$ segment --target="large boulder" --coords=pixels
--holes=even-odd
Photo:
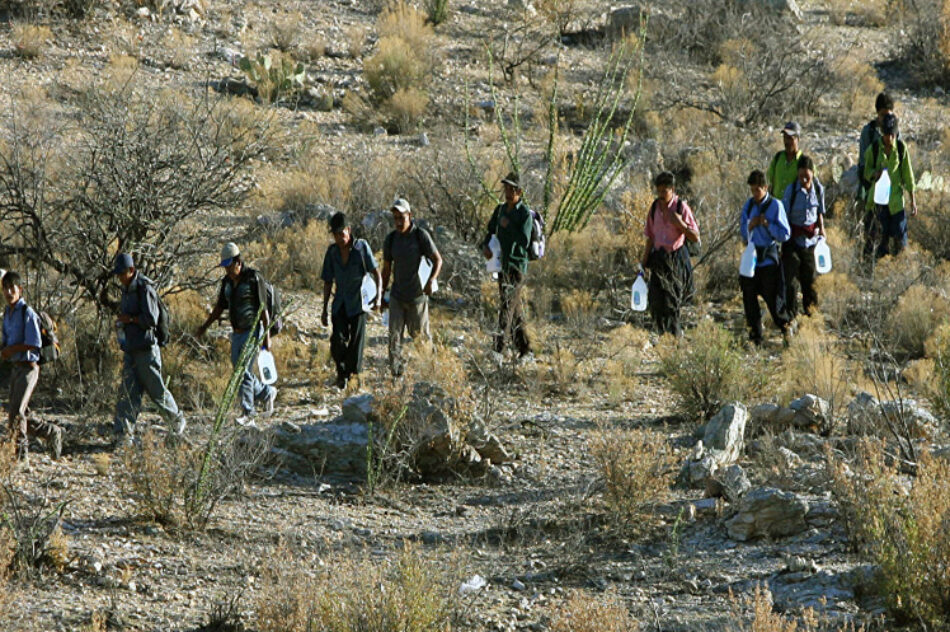
[[[352,422],[342,418],[338,418],[331,421],[302,424],[288,424],[278,427],[274,434],[272,451],[283,463],[285,467],[298,474],[305,476],[312,476],[323,473],[351,478],[364,478],[366,473],[366,456],[369,436],[366,422]]]
[[[722,497],[731,503],[736,503],[752,488],[751,483],[742,467],[735,464],[718,471],[706,480],[706,493],[708,497]]]
[[[641,7],[632,5],[628,6],[618,7],[611,10],[607,18],[605,33],[608,39],[614,40],[623,38],[627,35],[638,34],[640,29],[641,19]]]
[[[865,434],[876,430],[888,423],[895,423],[899,426],[906,424],[911,433],[916,437],[933,438],[939,431],[939,424],[935,417],[915,400],[907,399],[888,401],[880,401],[868,392],[861,392],[847,405],[846,414],[849,434]]]
[[[813,429],[821,431],[828,431],[831,427],[831,407],[827,401],[815,395],[807,394],[802,397],[791,402],[788,407],[795,412],[792,423],[795,427]]]
[[[748,6],[761,8],[779,13],[783,13],[791,15],[799,22],[803,21],[804,17],[800,8],[795,0],[740,0],[740,3]]]
[[[786,492],[773,488],[758,488],[746,494],[740,502],[738,512],[726,522],[727,531],[731,538],[742,541],[747,541],[760,536],[777,537],[794,535],[807,529],[805,518],[809,507],[807,501],[790,492]]]

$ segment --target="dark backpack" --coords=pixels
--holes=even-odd
[[[270,327],[269,331],[271,336],[276,336],[283,330],[282,313],[282,301],[279,293],[275,286],[264,278],[258,273],[257,279],[259,284],[263,282],[266,294],[266,303],[265,308],[270,319]]]
[[[699,257],[701,254],[701,240],[696,242],[692,242],[688,240],[684,240],[686,245],[687,251],[691,258]],[[683,202],[681,197],[677,197],[677,207],[676,205],[677,214],[682,214],[683,210]],[[651,218],[655,217],[656,209],[658,205],[658,199],[655,199],[651,206],[650,213]]]
[[[157,345],[163,348],[169,343],[171,338],[170,325],[170,313],[161,297],[155,289],[150,283],[144,283],[139,286],[140,288],[146,285],[154,291],[158,307],[159,316],[154,329],[154,333]],[[140,291],[139,298],[141,304],[142,296]]]
[[[34,311],[38,317],[40,328],[41,346],[39,352],[39,359],[38,364],[42,365],[59,359],[61,351],[56,333],[56,324],[46,311]],[[28,307],[22,311],[23,327],[25,329],[26,309],[33,309]]]

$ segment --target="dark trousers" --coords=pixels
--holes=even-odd
[[[877,259],[889,254],[898,255],[906,247],[908,239],[906,214],[904,210],[892,215],[889,206],[885,205],[876,205],[878,220],[880,227],[880,240],[876,252]],[[893,248],[890,247],[893,239]]]
[[[758,266],[752,279],[740,275],[740,286],[742,290],[744,310],[750,338],[753,342],[761,343],[763,337],[760,308],[757,297],[762,297],[776,326],[784,331],[788,323],[785,307],[784,282],[781,265]]]
[[[658,333],[670,333],[677,336],[681,334],[680,316],[682,306],[689,301],[693,294],[692,269],[688,252],[685,246],[672,253],[661,250],[654,250],[650,255],[647,265],[651,272],[648,288],[648,306]]]
[[[810,315],[813,307],[817,304],[817,292],[815,288],[815,281],[817,277],[816,262],[814,252],[815,246],[800,248],[790,240],[782,245],[782,259],[786,293],[786,315],[789,320],[793,319],[799,314],[798,293],[799,285],[802,293],[802,308],[805,315]]]
[[[345,308],[342,308],[332,316],[332,330],[330,342],[331,355],[335,363],[338,378],[347,379],[351,376],[361,372],[363,351],[365,342],[366,312],[361,312],[354,316],[348,316]]]
[[[530,352],[530,342],[525,326],[521,294],[524,283],[524,274],[515,269],[508,269],[501,272],[498,277],[500,301],[498,331],[495,336],[494,345],[494,350],[500,353],[504,350],[506,339],[510,337],[519,353],[523,355]]]

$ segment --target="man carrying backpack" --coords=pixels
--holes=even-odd
[[[766,175],[770,194],[778,198],[783,195],[787,187],[797,179],[798,167],[798,161],[802,153],[799,149],[801,128],[797,122],[788,121],[782,129],[782,135],[784,150],[776,153],[768,166]]]
[[[324,328],[332,322],[330,346],[337,373],[336,384],[338,388],[345,388],[350,378],[361,373],[363,353],[365,343],[366,313],[376,308],[381,300],[381,276],[371,249],[365,240],[355,239],[343,213],[338,211],[330,219],[329,227],[335,242],[328,247],[324,260],[321,277],[324,282],[322,321]],[[370,275],[375,286],[375,297],[364,306],[362,287],[365,275]],[[328,311],[334,284],[336,289],[333,299],[332,310]]]
[[[142,407],[142,393],[147,393],[157,407],[160,414],[177,435],[182,435],[186,426],[186,421],[161,376],[162,361],[158,335],[160,312],[159,299],[152,282],[136,269],[131,255],[123,253],[116,257],[113,271],[122,285],[122,294],[117,324],[118,341],[123,354],[122,382],[120,387],[114,422],[116,442],[130,442],[134,436],[135,424]]]
[[[426,340],[430,339],[428,305],[428,298],[442,266],[442,258],[429,233],[412,221],[410,204],[405,199],[399,198],[393,204],[391,210],[394,220],[395,229],[386,236],[383,246],[382,284],[383,298],[380,309],[384,308],[386,291],[392,275],[393,280],[391,294],[388,301],[389,311],[389,362],[393,376],[400,376],[405,369],[401,351],[404,330],[408,328],[409,333],[414,339],[421,334]],[[423,256],[429,260],[432,269],[423,287],[419,271]]]
[[[270,349],[270,327],[272,319],[277,316],[267,313],[267,285],[260,273],[244,263],[237,245],[229,241],[222,248],[219,267],[225,268],[225,275],[222,279],[215,307],[196,333],[198,337],[202,336],[211,324],[220,318],[224,311],[228,311],[232,332],[230,337],[231,359],[232,366],[237,366],[244,346],[250,338],[253,350],[244,367],[239,392],[242,413],[235,421],[240,425],[248,425],[253,423],[256,402],[263,402],[265,414],[273,414],[277,390],[274,386],[263,384],[253,370],[260,347]],[[262,314],[256,328],[254,326],[259,310]]]
[[[814,174],[814,162],[809,156],[803,155],[798,161],[798,180],[787,187],[784,193],[783,202],[791,231],[791,238],[782,244],[782,260],[785,282],[787,315],[790,320],[795,318],[799,312],[796,286],[800,284],[802,293],[802,306],[805,314],[810,315],[813,307],[817,304],[815,247],[824,234],[825,197],[823,187]]]
[[[868,193],[873,184],[865,179],[865,156],[868,149],[882,138],[881,128],[885,117],[894,113],[895,103],[892,97],[886,93],[882,92],[877,95],[875,102],[876,117],[872,119],[862,128],[859,142],[858,165],[858,177],[859,181],[856,196],[861,206],[865,205]],[[864,250],[864,256],[869,257],[874,251],[880,237],[880,226],[877,220],[875,210],[872,208],[865,213],[863,222],[865,239]],[[901,140],[898,133],[897,138]]]
[[[787,343],[788,331],[788,319],[785,306],[785,292],[779,245],[788,240],[791,232],[782,202],[768,193],[766,176],[761,170],[754,170],[747,180],[752,195],[742,208],[740,220],[740,231],[743,245],[754,244],[756,251],[756,265],[752,279],[740,274],[740,286],[742,290],[744,311],[751,342],[758,346],[762,344],[763,338],[760,308],[758,302],[759,295],[763,298],[775,324],[783,333],[783,338]]]
[[[864,179],[870,184],[866,200],[866,209],[875,213],[881,229],[881,239],[876,251],[877,259],[889,254],[889,241],[894,240],[893,255],[899,254],[907,244],[907,218],[904,206],[904,190],[908,192],[911,204],[911,217],[916,216],[918,211],[915,192],[916,186],[910,157],[904,142],[898,139],[898,118],[892,113],[885,116],[881,125],[881,138],[873,143],[866,151],[864,157]],[[874,201],[876,184],[886,170],[890,181],[888,203],[879,205]]]
[[[3,337],[2,358],[13,363],[13,369],[10,381],[10,398],[8,406],[8,422],[11,438],[15,443],[17,458],[26,460],[28,456],[29,437],[33,435],[43,438],[49,446],[52,458],[57,459],[62,455],[62,428],[55,424],[40,420],[29,413],[29,403],[39,377],[40,352],[42,347],[40,317],[22,298],[22,284],[18,273],[10,271],[4,274],[2,282],[3,293],[7,306],[4,313],[2,329]]]
[[[517,173],[511,172],[501,181],[504,187],[505,202],[495,208],[488,224],[487,234],[482,244],[484,257],[492,259],[492,252],[488,245],[493,235],[497,236],[501,249],[501,271],[498,275],[500,301],[498,330],[495,336],[493,348],[500,355],[504,350],[506,340],[509,336],[513,341],[522,360],[530,359],[531,347],[524,320],[521,298],[529,261],[534,219],[532,213],[522,199],[523,190]]]
[[[674,192],[675,178],[671,172],[662,172],[655,178],[655,185],[657,197],[648,212],[644,230],[646,242],[641,261],[642,266],[650,271],[648,291],[648,305],[658,333],[681,335],[680,309],[693,294],[692,267],[686,242],[698,243],[699,235],[697,223],[689,206]]]

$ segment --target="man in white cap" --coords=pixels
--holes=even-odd
[[[159,299],[152,282],[135,268],[132,256],[123,252],[116,257],[113,271],[123,288],[117,325],[120,346],[123,352],[122,380],[114,420],[116,444],[129,442],[134,438],[135,424],[142,407],[143,391],[148,394],[165,420],[176,434],[182,435],[186,426],[186,420],[180,411],[174,398],[167,388],[161,374],[162,361],[158,335],[160,314]]]
[[[226,275],[222,279],[216,304],[210,315],[197,331],[197,336],[201,337],[210,325],[221,317],[224,311],[228,310],[232,331],[230,338],[232,367],[237,365],[244,345],[253,332],[254,351],[245,366],[239,394],[242,413],[237,419],[237,424],[244,425],[251,423],[255,414],[255,402],[263,402],[266,415],[273,413],[277,390],[274,386],[263,384],[251,370],[256,361],[258,351],[263,341],[263,348],[270,349],[270,336],[269,327],[272,316],[267,312],[267,292],[265,283],[259,272],[244,264],[236,244],[229,242],[222,247],[220,266],[225,268]],[[254,320],[261,309],[261,319],[256,329],[252,332]]]
[[[386,236],[383,246],[382,285],[384,296],[380,309],[388,302],[384,295],[392,277],[391,295],[388,301],[389,311],[389,358],[391,373],[398,377],[404,372],[405,365],[401,350],[404,332],[407,328],[413,340],[421,334],[426,340],[430,340],[428,301],[442,266],[442,258],[430,234],[412,221],[410,205],[407,200],[398,197],[391,208],[395,229]],[[431,271],[424,285],[418,270],[424,256],[431,265]]]

